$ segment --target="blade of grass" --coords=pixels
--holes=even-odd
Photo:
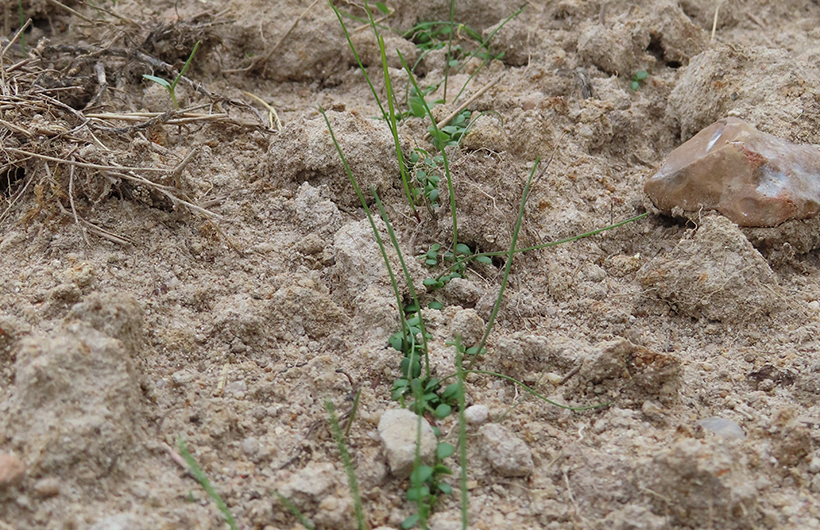
[[[454,10],[455,0],[450,0],[450,10],[449,17],[450,31],[448,41],[447,51],[445,59],[445,73],[443,94],[443,98],[446,103],[447,99],[447,91],[450,68],[451,52],[454,29]]]
[[[335,407],[329,399],[325,401],[325,407],[329,417],[331,431],[338,448],[342,462],[346,472],[353,502],[357,525],[358,530],[365,530],[366,526],[364,518],[362,502],[355,473],[353,462],[348,450],[344,435],[339,425],[335,412]]]
[[[466,87],[469,83],[490,60],[489,53],[489,44],[498,31],[500,31],[504,26],[508,22],[523,12],[526,6],[524,6],[508,17],[495,29],[491,33],[485,40],[483,40],[477,49],[469,54],[464,59],[456,71],[454,75],[458,74],[466,64],[468,60],[477,54],[480,50],[485,49],[488,55],[479,67],[470,76],[464,84],[453,101],[457,101],[461,96]]]
[[[305,517],[292,501],[283,496],[278,490],[273,490],[274,495],[278,498],[281,503],[295,516],[303,526],[309,530],[315,530],[315,527],[310,520]]]
[[[463,373],[473,373],[493,376],[501,378],[509,381],[520,387],[535,397],[551,405],[576,412],[584,411],[609,406],[611,403],[605,403],[584,407],[573,407],[555,402],[543,396],[539,393],[525,384],[509,376],[495,372],[490,371],[466,369]],[[447,379],[446,377],[441,380]]]
[[[380,51],[388,102],[389,118],[388,122],[394,141],[397,159],[399,164],[401,177],[406,197],[417,220],[421,220],[420,219],[415,209],[415,203],[414,198],[411,192],[407,176],[406,163],[400,144],[400,139],[398,133],[393,90],[387,62],[383,37],[377,34]],[[374,22],[373,29],[376,31]],[[367,1],[364,6],[367,8]]]
[[[386,212],[374,188],[372,191],[378,208],[387,227],[388,234],[396,252],[401,265],[415,306],[419,308],[418,314],[423,346],[423,351],[425,358],[426,375],[429,380],[430,374],[430,364],[429,360],[426,334],[423,315],[422,317],[421,308],[411,276],[405,262],[398,242]]]
[[[484,334],[477,348],[477,353],[469,362],[468,367],[471,368],[483,349],[490,334],[502,302],[503,294],[507,284],[522,222],[529,191],[540,162],[540,157],[538,157],[535,162],[525,185],[513,233],[512,238],[498,295],[495,303]],[[553,154],[547,162],[545,169],[549,166],[555,151],[553,151]]]
[[[207,477],[188,450],[184,440],[180,437],[177,443],[180,454],[184,459],[188,465],[192,474],[215,503],[218,508],[223,514],[227,522],[232,530],[237,530],[238,528],[235,520],[231,514],[227,506],[219,494],[215,491]]]
[[[359,388],[356,393],[351,411],[348,418],[344,431],[344,436],[346,440],[349,436],[350,430],[355,419],[356,414],[358,407],[361,394],[361,389]]]
[[[358,197],[368,219],[380,250],[381,254],[389,275],[399,310],[401,324],[403,333],[407,333],[408,327],[403,309],[403,303],[396,279],[391,266],[384,243],[380,235],[370,210],[358,184],[340,147],[333,131],[329,120],[324,109],[319,106],[319,110],[325,121],[329,131],[333,143],[339,155],[352,186]]]
[[[453,242],[454,258],[456,257],[455,252],[458,242],[458,228],[455,198],[450,171],[448,157],[446,153],[446,148],[440,150],[442,156],[449,194],[450,209],[453,221]],[[413,74],[400,51],[397,49],[397,53],[405,70],[408,74],[410,80],[418,94],[423,94]],[[436,136],[438,139],[440,131],[426,101],[423,97],[420,99],[426,114],[430,120]]]
[[[388,112],[384,107],[350,38],[349,33],[343,21],[340,13],[331,0],[327,1],[334,11],[341,25],[349,46],[368,84],[385,121],[387,122],[393,137],[402,181],[406,197],[416,220],[420,220],[407,177],[406,164],[401,149],[397,126],[393,95],[392,84],[389,74],[383,39],[378,31],[378,27],[366,0],[364,6],[379,47],[388,101]]]
[[[329,5],[336,15],[342,28],[349,47],[350,48],[365,79],[372,92],[383,117],[387,122],[388,116],[384,108],[361,60],[350,38],[350,35],[339,11],[334,4],[332,0],[328,0]]]
[[[456,376],[458,387],[457,399],[458,397],[459,449],[460,474],[459,485],[461,497],[461,520],[462,530],[467,530],[468,524],[469,496],[467,485],[467,458],[466,443],[467,439],[465,409],[466,409],[464,383],[464,373],[462,365],[463,357],[463,348],[461,342],[461,335],[455,336],[456,346]]]
[[[568,243],[593,236],[637,221],[648,216],[649,212],[644,213],[617,223],[563,239],[538,245],[522,248],[514,250],[516,254],[530,251],[543,249]],[[496,252],[488,252],[475,254],[461,258],[452,265],[446,268],[443,274],[447,274],[460,265],[480,257],[494,257],[508,255],[508,251],[498,251]]]

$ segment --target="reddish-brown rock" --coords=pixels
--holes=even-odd
[[[0,489],[19,483],[25,475],[26,467],[24,463],[20,459],[13,455],[0,453]]]
[[[665,212],[696,212],[700,210],[716,210],[740,226],[751,227],[767,227],[776,226],[788,220],[810,218],[820,212],[820,152],[809,145],[799,145],[760,131],[744,121],[734,118],[724,118],[704,129],[670,154],[661,169],[645,183],[645,191],[657,208]]]

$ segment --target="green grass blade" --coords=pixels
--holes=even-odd
[[[555,402],[543,396],[539,393],[525,384],[509,376],[495,372],[490,371],[466,369],[463,373],[473,373],[493,376],[501,378],[509,381],[520,387],[535,397],[547,403],[557,407],[576,412],[590,410],[603,407],[607,407],[611,403],[605,403],[584,407],[573,407]],[[444,381],[446,378],[442,378]]]
[[[500,31],[506,24],[508,22],[522,13],[526,6],[523,6],[518,10],[507,18],[485,39],[481,43],[477,49],[469,54],[464,59],[455,73],[458,74],[466,64],[468,60],[483,49],[485,49],[488,54],[488,56],[464,84],[453,101],[457,101],[461,96],[466,87],[476,74],[490,61],[489,52],[489,44],[498,31]]]
[[[445,73],[443,94],[443,98],[446,103],[447,99],[447,91],[450,68],[451,52],[454,29],[454,18],[455,0],[450,0],[450,9],[449,18],[450,30],[448,40],[447,52],[445,59]]]
[[[281,494],[278,490],[274,490],[273,493],[286,508],[295,516],[303,526],[309,530],[315,530],[315,527],[309,519],[307,519],[295,505],[295,504]]]
[[[215,491],[207,477],[188,450],[184,440],[180,437],[177,443],[180,454],[187,463],[192,474],[215,503],[218,508],[223,514],[227,522],[232,530],[237,530],[238,528],[235,520],[231,514],[227,506],[219,494]]]
[[[521,248],[515,250],[516,254],[535,250],[539,250],[572,242],[602,233],[642,219],[648,216],[649,212],[644,213],[627,219],[614,224],[610,225],[577,235],[555,241],[533,246]],[[444,274],[447,274],[459,266],[473,260],[482,257],[494,257],[508,255],[508,251],[499,251],[495,252],[488,252],[475,254],[461,258],[455,263],[444,270]]]
[[[340,147],[333,131],[331,125],[324,109],[319,106],[319,110],[325,121],[333,143],[339,155],[352,186],[358,197],[368,219],[380,250],[381,254],[389,275],[399,310],[402,331],[406,332],[408,328],[406,320],[404,315],[402,298],[398,288],[398,285],[387,254],[386,248],[377,228],[370,210],[358,184]]]
[[[419,217],[416,211],[414,198],[411,192],[407,176],[406,162],[402,152],[398,132],[394,101],[394,96],[391,79],[389,73],[383,37],[377,34],[380,51],[388,102],[389,118],[388,122],[394,141],[397,159],[399,165],[401,177],[406,197],[413,212],[414,216]],[[375,32],[375,22],[373,22],[373,27]],[[367,9],[367,4],[365,1],[365,6]]]
[[[350,38],[350,36],[345,24],[339,11],[334,4],[332,0],[328,0],[328,3],[336,15],[342,28],[349,47],[353,54],[361,71],[362,72],[371,91],[372,92],[383,117],[387,122],[388,116],[383,106],[362,62]]]
[[[418,308],[419,324],[421,331],[423,350],[425,361],[426,375],[429,380],[430,374],[430,366],[427,343],[426,331],[419,301],[409,270],[404,259],[397,239],[383,205],[374,189],[372,190],[376,203],[381,214],[382,218],[386,225],[389,236],[397,254],[407,282],[411,295],[413,301]]]
[[[182,69],[171,85],[170,89],[173,95],[173,91],[189,67],[191,63],[193,58],[197,51],[201,41],[197,41],[192,51]]]
[[[358,530],[366,530],[366,525],[364,518],[362,502],[359,490],[353,462],[348,450],[344,435],[340,427],[335,413],[335,409],[333,404],[329,399],[325,401],[325,407],[328,414],[332,434],[339,450],[341,459],[346,472],[353,502],[357,525]]]
[[[478,353],[482,351],[491,332],[496,318],[501,305],[504,291],[506,287],[514,256],[518,238],[523,219],[524,211],[530,188],[540,161],[540,156],[535,162],[525,185],[515,225],[502,279],[501,286],[484,334],[477,348]],[[475,360],[479,354],[475,354],[468,366],[472,367]]]
[[[465,400],[464,379],[464,373],[462,365],[463,358],[461,340],[460,335],[455,337],[456,343],[456,375],[458,387],[458,403],[459,411],[458,415],[459,431],[459,451],[460,473],[459,484],[461,499],[461,520],[462,530],[467,530],[468,525],[469,493],[467,487],[467,452],[466,447],[467,435],[465,411],[466,405]]]
[[[455,249],[458,243],[458,228],[455,198],[450,171],[448,158],[445,147],[440,152],[442,156],[448,188],[450,206],[453,222],[453,249]],[[408,74],[410,80],[418,94],[425,94],[421,90],[412,72],[408,66],[401,52],[397,50],[398,55],[405,70]],[[421,102],[427,115],[431,121],[434,130],[437,138],[439,135],[439,129],[427,103],[423,96]]]

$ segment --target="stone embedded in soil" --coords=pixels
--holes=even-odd
[[[94,483],[101,474],[108,473],[134,451],[140,435],[138,420],[142,395],[131,355],[122,341],[97,331],[84,322],[69,321],[47,336],[32,336],[23,340],[17,356],[15,386],[9,402],[8,414],[0,418],[0,431],[11,433],[11,444],[24,448],[25,457],[34,473],[64,476],[68,473],[80,483]]]
[[[16,456],[9,454],[0,453],[0,490],[9,486],[17,484],[24,478],[26,470],[25,464]]]
[[[456,313],[451,323],[451,334],[454,339],[457,335],[461,336],[462,344],[468,348],[475,346],[479,343],[484,332],[485,324],[482,319],[474,309],[463,309]]]
[[[770,313],[779,307],[779,288],[774,274],[763,256],[754,248],[737,226],[727,218],[720,216],[706,216],[695,233],[682,239],[672,251],[658,256],[643,266],[638,273],[638,278],[645,288],[647,295],[656,296],[665,301],[674,309],[687,316],[727,322],[748,322],[751,316]]]
[[[695,422],[702,428],[724,438],[731,439],[742,439],[746,436],[739,424],[731,420],[717,417],[711,417],[709,418],[702,419]]]
[[[89,528],[89,530],[140,530],[144,528],[140,517],[131,513],[120,513],[115,515],[109,516],[99,521]]]
[[[653,505],[655,514],[668,514],[676,525],[697,528],[707,528],[712,521],[725,521],[725,529],[751,528],[756,512],[755,508],[757,492],[753,481],[749,476],[743,458],[734,447],[724,442],[706,442],[684,437],[669,448],[660,450],[652,459],[651,463],[638,471],[640,489],[651,490],[653,494],[647,497]]]
[[[469,425],[480,425],[486,422],[489,417],[489,408],[485,405],[473,405],[466,408],[464,412],[465,420]]]
[[[660,353],[632,343],[625,339],[620,338],[598,344],[586,358],[577,376],[571,379],[568,388],[586,389],[590,384],[596,386],[595,394],[611,390],[624,397],[631,397],[644,399],[648,396],[657,397],[663,404],[673,401],[677,396],[680,383],[681,361],[674,356]]]
[[[351,184],[341,159],[332,141],[326,122],[320,117],[291,121],[271,143],[260,169],[259,177],[268,178],[276,185],[296,190],[296,185],[309,181],[313,186],[326,185],[336,203],[347,208],[360,208],[360,201]],[[382,120],[373,120],[353,113],[328,111],[327,115],[338,143],[368,203],[374,202],[371,186],[383,197],[400,176],[394,140],[386,123]]]
[[[320,463],[311,462],[302,469],[295,471],[284,484],[278,487],[278,492],[301,510],[309,510],[314,508],[328,496],[332,494],[339,481],[338,473],[333,464],[328,462]]]
[[[378,431],[384,445],[391,473],[400,478],[409,476],[413,468],[415,457],[418,428],[419,416],[407,409],[391,409],[383,413],[378,426]],[[425,418],[421,418],[421,440],[420,453],[422,461],[428,464],[432,460],[436,446],[436,437],[432,428]]]
[[[60,489],[61,479],[54,477],[47,477],[39,480],[33,485],[33,490],[39,497],[54,497],[60,494]]]
[[[724,118],[704,129],[670,154],[661,169],[645,183],[644,189],[654,204],[665,213],[699,212],[703,210],[716,210],[740,226],[749,227],[772,227],[793,219],[811,218],[820,212],[820,151],[810,146],[797,144],[760,131],[744,121],[734,118]]]
[[[506,477],[522,477],[532,474],[534,467],[531,451],[524,441],[519,438],[511,431],[505,427],[495,423],[491,423],[481,427],[478,432],[481,439],[480,450],[495,471],[500,475]]]

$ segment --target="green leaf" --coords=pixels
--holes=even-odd
[[[410,158],[411,164],[415,164],[419,161],[420,157],[419,153],[415,151],[411,153]]]
[[[413,514],[405,519],[401,524],[401,526],[404,530],[408,530],[418,523],[420,519],[420,514]],[[409,497],[409,490],[408,492],[408,499]]]
[[[448,494],[452,493],[452,488],[450,485],[443,483],[437,485],[437,487],[440,492],[444,494]]]
[[[435,189],[431,191],[430,191],[429,195],[428,195],[431,202],[432,202],[436,201],[440,194],[439,190]]]
[[[478,262],[490,265],[492,264],[492,259],[488,256],[479,256],[475,258]]]
[[[378,1],[375,5],[377,9],[386,15],[389,14],[389,10],[385,4]]]
[[[404,357],[400,364],[400,368],[403,375],[407,376],[410,363],[410,358]],[[421,371],[421,366],[418,360],[414,360],[413,365],[412,374],[411,374],[413,378],[418,377]]]
[[[432,278],[425,278],[423,281],[423,285],[430,287],[431,286],[435,286],[441,283],[437,280]]]
[[[390,337],[389,341],[388,341],[391,347],[398,351],[402,351],[403,343],[404,343],[403,336],[401,332],[399,332]]]
[[[447,467],[443,465],[439,464],[437,465],[436,465],[434,469],[434,473],[437,475],[445,474],[448,475],[452,474],[452,471]]]
[[[429,466],[425,465],[421,465],[413,470],[410,477],[411,484],[418,486],[425,482],[432,477],[433,473],[433,468]]]
[[[406,496],[409,501],[413,502],[430,497],[430,491],[428,485],[422,485],[420,486],[412,487],[407,490]]]
[[[423,171],[420,170],[416,172],[416,179],[420,182],[424,183],[427,178],[427,173]]]
[[[638,81],[641,81],[647,79],[649,74],[645,71],[641,70],[641,71],[636,72],[634,79]]]
[[[640,85],[638,81],[632,81],[630,87],[633,91],[637,91],[640,87]]]
[[[421,98],[414,96],[409,99],[409,103],[411,114],[415,117],[420,118],[425,116],[425,112],[423,100]]]
[[[151,75],[143,74],[143,78],[158,84],[164,87],[170,91],[171,83],[166,80],[162,78]]]
[[[458,383],[454,383],[447,386],[442,394],[442,399],[449,400],[457,397],[458,393],[459,387]]]
[[[425,261],[426,265],[431,266],[431,267],[437,265],[437,260],[435,259],[428,259]]]
[[[439,443],[436,449],[436,455],[438,459],[442,459],[446,458],[454,453],[456,449],[454,445],[447,443]]]
[[[434,309],[439,310],[443,309],[443,305],[442,303],[437,301],[433,301],[428,304],[428,308],[430,309]]]
[[[459,244],[457,245],[456,246],[456,252],[461,254],[468,255],[472,252],[471,251],[470,249],[467,245],[463,244]]]
[[[419,311],[419,307],[414,302],[407,305],[406,305],[404,309],[405,313],[414,313],[418,311]]]
[[[435,410],[435,415],[439,418],[445,418],[450,414],[452,409],[449,405],[442,403]]]
[[[459,65],[459,61],[457,59],[453,59],[448,62],[448,65],[453,68],[457,67]]]
[[[478,347],[476,346],[477,347],[473,347],[466,350],[466,354],[469,355],[475,355],[480,352],[478,352]],[[482,348],[480,353],[482,354],[486,353],[486,349]]]

